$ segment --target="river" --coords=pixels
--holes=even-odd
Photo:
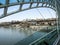
[[[27,29],[19,28],[13,28],[11,27],[7,28],[1,27],[0,30],[0,45],[13,45],[20,41],[21,40],[22,40],[27,37],[31,35],[36,32],[38,31],[30,29],[25,28]]]
[[[27,37],[35,32],[37,32],[32,30],[28,29],[30,30],[26,29],[21,28],[23,29],[13,28],[9,27],[11,28],[5,28],[1,27],[0,30],[0,45],[13,45],[19,41]]]

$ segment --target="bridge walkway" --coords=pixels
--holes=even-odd
[[[36,32],[33,34],[22,40],[15,44],[16,45],[28,45],[32,42],[38,39],[46,34],[47,34],[47,32],[43,32],[39,31],[41,32]]]

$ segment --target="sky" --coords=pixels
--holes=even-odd
[[[20,21],[25,19],[44,19],[45,18],[45,19],[48,19],[48,18],[56,18],[56,12],[55,11],[49,8],[44,8],[42,7],[42,8],[35,8],[35,9],[26,10],[18,13],[15,13],[16,14],[11,15],[1,19],[0,19],[0,22],[8,22],[14,20],[15,21],[15,20],[17,21],[18,19]],[[8,12],[7,13],[9,13],[15,11],[19,9],[19,5],[16,6],[12,6],[8,8]],[[25,9],[25,8],[29,7],[29,4],[25,4],[25,5],[24,4],[22,9]],[[3,13],[4,9],[2,8],[0,9],[0,17]],[[10,0],[10,3],[18,2],[16,0]],[[5,0],[0,0],[0,3],[2,3],[5,4]],[[36,6],[36,4],[33,4],[32,7]],[[40,10],[38,11],[38,10]],[[40,14],[40,13],[42,13]],[[41,16],[41,15],[43,15]],[[44,16],[42,17],[42,16]],[[41,4],[40,4],[41,5]]]

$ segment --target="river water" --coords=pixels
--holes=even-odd
[[[36,32],[38,31],[30,29],[25,28],[27,29],[19,28],[13,28],[11,27],[7,28],[1,27],[0,30],[0,45],[13,45],[20,41],[21,40],[22,40],[27,37],[31,35]]]
[[[5,28],[1,27],[0,30],[0,45],[13,45],[19,41],[29,36],[30,35],[31,35],[35,32],[37,32],[29,29],[25,29],[21,28],[23,29],[19,28],[20,29],[16,28]]]

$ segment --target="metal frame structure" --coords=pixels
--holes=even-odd
[[[17,2],[14,2],[14,3],[10,3],[10,0],[7,0],[5,1],[5,4],[2,5],[0,5],[0,10],[1,8],[4,8],[4,11],[3,14],[0,16],[0,19],[5,17],[22,11],[25,11],[25,10],[33,9],[33,8],[41,8],[42,7],[50,8],[56,11],[57,15],[58,15],[58,19],[57,20],[59,21],[57,22],[58,23],[57,26],[60,25],[60,1],[59,0],[17,0]],[[8,8],[12,6],[21,5],[19,6],[19,9],[10,13],[7,13],[8,12]],[[30,4],[29,7],[25,9],[22,9],[24,4]],[[35,2],[37,5],[33,7],[32,6]],[[43,4],[40,7],[39,4]],[[57,28],[58,30],[60,29]],[[59,27],[60,27],[60,26]]]
[[[6,1],[5,5],[0,5],[0,8],[4,8],[4,12],[0,17],[1,18],[3,18],[10,15],[20,12],[25,10],[29,10],[30,9],[43,7],[50,8],[54,10],[56,10],[55,7],[55,0],[27,0],[29,1],[23,0],[19,0],[21,1],[17,0],[17,2],[13,3],[9,3],[9,0],[6,0]],[[7,13],[8,8],[12,6],[16,6],[14,5],[20,5],[19,10],[15,11],[11,13]],[[30,4],[28,8],[24,9],[22,9],[24,4]],[[35,3],[38,4],[34,7],[31,6]],[[39,4],[42,4],[40,7]]]
[[[56,11],[56,12],[58,16],[58,20],[57,18],[58,23],[57,21],[58,25],[57,23],[57,30],[59,34],[60,22],[60,0],[27,0],[29,1],[23,0],[16,0],[18,1],[14,3],[10,3],[9,4],[10,0],[6,0],[5,4],[1,5],[0,4],[0,9],[3,8],[4,8],[4,12],[0,17],[0,19],[13,14],[23,11],[35,8],[46,7],[46,8],[50,8]],[[20,5],[18,10],[11,13],[6,13],[8,12],[8,8],[12,6],[17,6],[15,5]],[[30,4],[28,8],[24,9],[22,9],[24,4]],[[35,3],[38,4],[34,7],[31,6]],[[40,7],[39,4],[42,4]]]

